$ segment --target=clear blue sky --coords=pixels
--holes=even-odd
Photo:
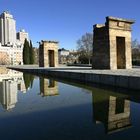
[[[59,46],[68,49],[76,49],[76,42],[81,36],[87,32],[92,32],[94,24],[99,23],[105,23],[105,16],[112,16],[125,18],[132,19],[136,20],[136,22],[133,26],[133,34],[132,32],[133,39],[137,38],[140,42],[140,9],[139,11],[140,4],[140,0],[0,0],[0,13],[7,10],[13,15],[16,20],[16,25],[17,30],[24,28],[29,34],[31,39],[36,47],[38,47],[37,41],[43,40],[56,40],[60,42]]]

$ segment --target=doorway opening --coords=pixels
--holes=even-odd
[[[49,67],[55,67],[54,56],[54,50],[48,50],[48,55],[49,59],[48,57],[49,63]]]
[[[55,81],[51,79],[49,79],[48,84],[49,89],[50,88],[54,88],[55,86]]]
[[[126,67],[126,63],[125,50],[125,37],[116,37],[116,42],[117,56],[117,69],[125,69]]]

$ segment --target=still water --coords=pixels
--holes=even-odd
[[[140,99],[139,95],[132,96],[125,94],[110,91],[88,86],[78,84],[59,82],[52,79],[48,79],[14,71],[3,68],[0,71],[0,136],[0,140],[44,140],[122,140],[120,139],[127,140],[131,139],[140,140]]]

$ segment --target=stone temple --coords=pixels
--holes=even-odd
[[[132,67],[131,45],[131,26],[134,22],[134,20],[129,20],[120,18],[110,17],[106,17],[106,23],[102,25],[103,24],[98,24],[94,25],[93,46],[93,55],[92,68],[95,69],[131,69]]]
[[[58,67],[58,42],[56,41],[42,41],[40,42],[39,51],[39,67]]]

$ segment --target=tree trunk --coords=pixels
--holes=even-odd
[[[89,66],[91,64],[90,61],[90,56],[88,59],[89,62]]]

